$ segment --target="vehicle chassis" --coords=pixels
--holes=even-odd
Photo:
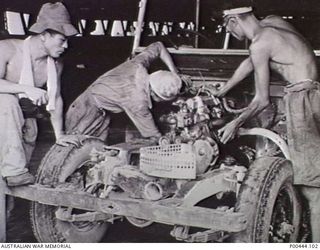
[[[292,171],[289,161],[284,158],[289,159],[288,149],[283,139],[275,133],[265,129],[255,128],[240,131],[239,136],[248,135],[257,135],[266,137],[275,143],[280,149],[282,157],[267,157],[258,159],[245,170],[240,166],[228,166],[220,167],[204,173],[195,179],[180,183],[183,188],[179,188],[177,192],[168,198],[156,199],[148,199],[134,198],[127,192],[115,192],[111,189],[107,190],[105,194],[98,197],[87,192],[59,184],[66,180],[67,176],[53,182],[47,182],[38,178],[37,184],[23,187],[9,188],[2,182],[1,186],[0,201],[2,205],[0,220],[1,229],[0,241],[5,242],[5,227],[6,223],[5,194],[30,200],[37,204],[43,204],[58,207],[54,214],[57,220],[73,224],[84,222],[93,222],[112,223],[125,217],[133,224],[139,227],[149,226],[152,221],[175,226],[170,234],[177,239],[189,242],[197,242],[222,241],[231,236],[231,241],[256,242],[268,242],[273,236],[272,225],[271,221],[277,221],[277,216],[281,217],[288,204],[292,207],[292,214],[280,221],[279,233],[278,242],[289,241],[296,241],[299,229],[300,215],[298,199],[292,185]],[[226,193],[233,193],[239,200],[239,196],[248,200],[230,207],[220,206],[213,208],[209,208],[197,206],[198,203],[210,197],[215,197],[218,201]],[[138,153],[140,148],[149,145],[133,141],[133,142],[114,145],[111,147],[124,150],[127,155]],[[137,30],[141,32],[145,5],[147,1],[143,0],[141,4]],[[65,156],[62,147],[55,145],[50,149],[59,153],[54,156],[64,162]],[[277,199],[279,195],[284,198],[286,204],[279,207],[280,213],[273,217],[273,212],[278,203],[283,203]],[[140,35],[135,37],[133,51],[139,51]],[[72,208],[86,211],[79,214],[71,214]],[[195,233],[188,233],[191,227],[203,229]],[[87,138],[84,140],[98,140],[94,138]],[[248,198],[252,194],[254,201]],[[251,175],[247,172],[252,168]],[[251,207],[246,212],[246,206]],[[234,239],[231,235],[237,235]],[[62,241],[68,241],[65,237]],[[103,147],[108,149],[108,145]]]

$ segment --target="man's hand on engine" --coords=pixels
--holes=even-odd
[[[191,76],[183,74],[179,74],[179,76],[181,79],[186,85],[186,86],[191,87],[192,85],[192,83]]]
[[[192,81],[191,76],[183,74],[178,74],[184,85],[186,90],[192,91],[194,88],[193,82]],[[183,87],[182,89],[184,89]]]
[[[222,89],[217,89],[215,93],[214,94],[215,97],[224,97],[225,95],[224,91],[220,90]]]
[[[236,135],[239,128],[238,124],[236,120],[233,120],[227,124],[222,128],[218,130],[218,136],[220,137],[220,141],[224,144],[233,139]]]
[[[225,83],[215,83],[217,84],[213,84],[212,87],[211,93],[216,97],[224,97],[226,93],[225,92],[223,87]]]

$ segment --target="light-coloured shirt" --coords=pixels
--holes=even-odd
[[[159,136],[160,134],[158,129],[156,126],[150,110],[151,106],[148,68],[150,67],[151,62],[158,58],[160,56],[161,50],[159,43],[153,43],[147,47],[144,51],[113,69],[100,76],[89,88],[89,90],[95,98],[100,108],[102,108],[115,113],[124,112],[128,115],[142,135],[143,137]]]

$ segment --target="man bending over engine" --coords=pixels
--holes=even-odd
[[[224,24],[228,32],[241,41],[246,38],[252,41],[249,50],[249,57],[242,62],[228,82],[218,91],[217,96],[223,96],[253,71],[255,82],[255,95],[248,107],[241,115],[226,125],[220,130],[222,143],[225,143],[234,138],[239,128],[249,119],[257,115],[270,104],[269,96],[270,68],[281,75],[287,82],[285,89],[286,94],[284,98],[286,107],[287,129],[288,142],[294,170],[294,183],[301,186],[301,190],[310,203],[312,235],[314,242],[320,242],[320,153],[320,96],[316,60],[312,49],[306,40],[288,23],[276,16],[270,16],[260,21],[253,15],[251,7],[242,7],[224,11]]]
[[[125,112],[133,122],[143,137],[148,138],[152,137],[157,138],[161,136],[159,131],[155,124],[150,110],[152,106],[151,97],[156,102],[173,100],[178,93],[181,87],[181,80],[177,74],[177,70],[169,53],[161,42],[155,42],[147,47],[144,51],[134,57],[102,75],[90,86],[71,104],[66,115],[66,131],[70,134],[80,134],[96,136],[106,140],[110,119],[110,113],[116,113]],[[158,71],[149,75],[148,69],[152,61],[156,60],[159,57],[166,65],[170,71]]]

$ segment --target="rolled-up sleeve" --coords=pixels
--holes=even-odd
[[[126,113],[130,118],[143,137],[157,137],[161,136],[161,135],[155,123],[151,112],[146,105],[143,105],[139,106],[125,107],[124,110]]]

